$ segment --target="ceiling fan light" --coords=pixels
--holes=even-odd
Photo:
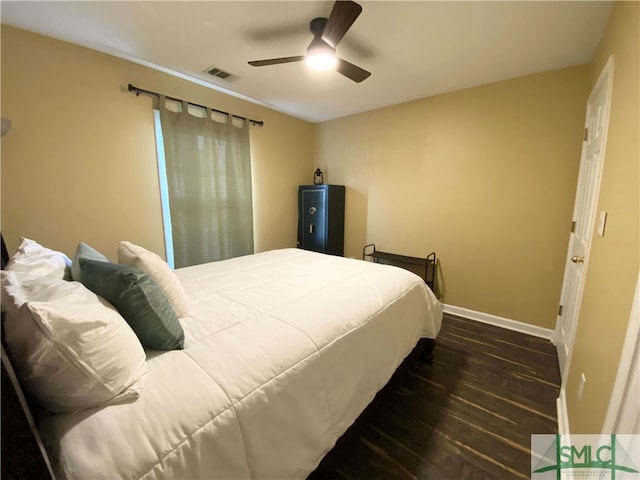
[[[334,69],[337,65],[337,59],[334,54],[323,52],[319,53],[308,54],[305,58],[305,62],[308,67],[315,70],[329,70]]]

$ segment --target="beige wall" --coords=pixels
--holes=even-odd
[[[1,114],[14,122],[11,131],[2,139],[1,152],[1,227],[10,251],[14,250],[21,235],[72,255],[79,240],[85,241],[114,259],[119,240],[129,240],[164,255],[151,99],[125,92],[128,83],[264,121],[263,128],[250,127],[254,170],[255,238],[257,251],[296,245],[297,185],[308,182],[313,170],[312,124],[121,59],[3,25],[1,33]]]
[[[330,182],[347,185],[346,255],[360,257],[363,245],[374,241],[380,249],[417,256],[436,250],[440,261],[437,289],[445,303],[553,329],[555,324],[574,199],[588,89],[588,66],[579,66],[524,77],[437,96],[319,124],[315,130],[316,166],[324,169]]]
[[[630,316],[632,300],[639,270],[640,230],[640,77],[640,7],[639,2],[620,2],[615,4],[606,30],[590,69],[592,86],[610,55],[614,55],[613,92],[602,182],[597,210],[608,212],[605,237],[593,236],[583,300],[566,390],[566,397],[571,433],[599,433],[602,429]],[[578,401],[577,390],[581,372],[586,378],[582,399]]]

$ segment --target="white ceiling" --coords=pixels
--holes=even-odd
[[[301,63],[259,67],[248,66],[247,61],[304,54],[311,39],[307,23],[316,16],[329,16],[333,1],[124,1],[4,1],[0,3],[2,23],[64,40],[161,69],[311,122],[320,122],[356,113],[459,89],[553,69],[585,63],[591,60],[608,18],[612,2],[582,1],[487,2],[483,1],[360,1],[363,11],[337,48],[337,55],[371,72],[371,77],[358,84],[335,72],[312,72]],[[232,81],[221,80],[202,72],[213,65],[233,74]]]

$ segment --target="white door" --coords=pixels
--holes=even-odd
[[[572,226],[566,263],[559,310],[557,320],[554,340],[557,350],[563,387],[568,371],[580,308],[589,253],[595,223],[596,209],[606,142],[613,73],[613,57],[610,57],[593,89],[587,103],[587,110],[585,126],[585,138],[583,142]]]

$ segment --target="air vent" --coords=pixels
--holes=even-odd
[[[209,74],[220,78],[225,79],[230,76],[231,76],[231,74],[215,67],[207,71]]]
[[[215,66],[211,66],[203,71],[211,75],[220,79],[228,81],[232,81],[238,78],[238,77]]]

